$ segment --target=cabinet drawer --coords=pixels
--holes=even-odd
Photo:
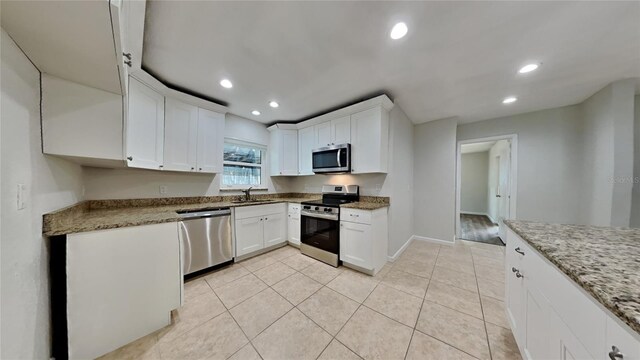
[[[235,207],[235,219],[243,219],[251,217],[261,216],[271,214],[280,213],[284,213],[286,204],[284,203],[275,204],[259,205],[251,206]]]
[[[371,224],[371,211],[352,209],[341,209],[340,216],[340,220],[343,221],[358,223],[363,224]]]
[[[301,205],[296,203],[289,203],[288,206],[288,213],[292,215],[300,215]]]

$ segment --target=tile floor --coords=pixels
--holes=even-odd
[[[296,248],[287,246],[200,277],[185,284],[185,306],[172,313],[173,324],[104,356],[103,359],[317,359],[521,359],[504,314],[504,247],[458,240],[456,246],[444,246],[415,240],[395,263],[389,263],[374,278],[343,267],[336,269],[300,254]]]

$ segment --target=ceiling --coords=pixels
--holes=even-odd
[[[145,28],[143,67],[166,83],[228,104],[231,113],[266,123],[301,120],[371,96],[386,92],[415,124],[445,118],[455,118],[462,123],[579,103],[612,81],[640,75],[640,2],[536,2],[522,1],[500,2],[342,2],[148,1]],[[409,27],[409,35],[399,40],[391,40],[388,32],[397,21],[404,21]],[[541,62],[542,66],[533,73],[519,75],[516,70],[530,62]],[[225,89],[218,84],[223,77],[233,81],[233,89]],[[511,95],[519,97],[517,102],[504,106],[500,100]],[[281,104],[276,110],[267,105],[273,98]],[[250,113],[255,109],[263,112],[259,117]]]
[[[467,144],[462,144],[461,147],[461,153],[464,154],[470,153],[485,152],[490,150],[492,146],[497,142],[495,141],[490,141],[488,142],[483,142]]]

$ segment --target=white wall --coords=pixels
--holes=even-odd
[[[608,226],[628,226],[631,210],[633,166],[633,108],[635,85],[633,81],[626,80],[613,83],[599,91],[580,105],[580,112],[583,124],[584,142],[584,154],[583,183],[584,197],[583,212],[584,222],[595,225]]]
[[[4,359],[46,359],[50,357],[50,325],[47,239],[42,237],[42,214],[81,201],[82,175],[80,166],[57,158],[42,155],[40,133],[40,98],[39,71],[33,66],[3,29],[1,36],[1,157],[1,223],[0,227],[1,241],[1,349],[0,357]],[[16,210],[17,187],[19,183],[26,185],[28,203],[24,210]]]
[[[636,95],[634,102],[634,172],[632,182],[633,182],[632,199],[632,205],[630,223],[630,227],[640,227],[640,95]]]
[[[414,127],[414,230],[415,235],[449,242],[453,241],[455,230],[455,182],[456,160],[456,123],[454,118],[429,122]]]
[[[291,178],[288,188],[291,192],[319,193],[323,184],[360,185],[360,195],[373,196],[386,196],[391,197],[391,205],[389,211],[389,231],[390,237],[389,241],[388,254],[392,256],[413,234],[412,196],[413,182],[413,124],[397,104],[390,112],[389,165],[388,174],[329,175],[319,175],[296,177]]]
[[[220,191],[220,176],[211,174],[198,174],[174,172],[165,172],[136,169],[113,169],[84,167],[85,198],[89,199],[110,199],[197,196],[206,196],[239,194],[239,192]],[[225,137],[268,146],[269,142],[269,134],[266,125],[247,119],[233,115],[227,114],[225,121]],[[269,162],[266,160],[265,176],[269,192],[283,192],[288,191],[290,180],[286,178],[269,177]],[[162,185],[167,187],[167,193],[163,195],[159,193],[159,187]],[[262,190],[255,193],[264,193]]]
[[[460,201],[461,212],[466,213],[475,213],[484,214],[488,212],[488,192],[489,186],[488,182],[489,176],[489,151],[461,154],[461,178]]]
[[[523,219],[559,223],[582,223],[581,212],[582,190],[582,146],[581,125],[578,106],[563,107],[460,125],[457,130],[457,140],[464,140],[501,135],[518,134],[517,214],[519,219]]]

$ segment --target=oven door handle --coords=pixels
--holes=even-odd
[[[318,218],[332,220],[339,220],[339,216],[337,215],[331,215],[319,214],[313,213],[313,214],[302,212],[301,211],[301,216],[304,216],[312,218]]]

